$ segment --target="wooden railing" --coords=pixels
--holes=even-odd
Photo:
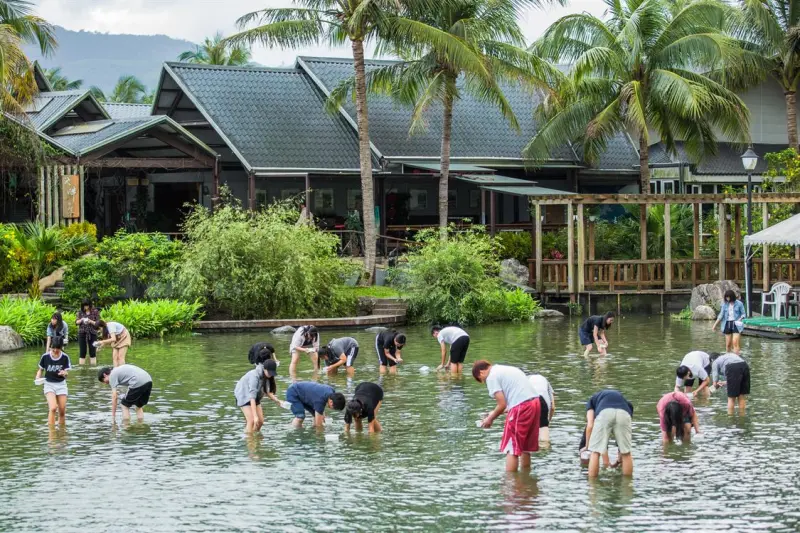
[[[359,231],[334,229],[335,230],[323,230],[327,233],[336,234],[339,238],[339,254],[359,257],[363,257],[364,239],[364,233]],[[412,247],[420,245],[418,242],[391,236],[381,235],[376,235],[376,251],[379,256],[388,257],[397,256]]]

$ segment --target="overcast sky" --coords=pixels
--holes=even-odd
[[[243,14],[268,7],[288,7],[292,5],[290,0],[52,0],[38,0],[38,14],[50,22],[72,30],[83,30],[113,33],[146,34],[161,34],[197,42],[219,30],[227,34],[234,32],[236,19]],[[553,21],[568,13],[586,11],[599,16],[603,14],[606,5],[600,0],[572,0],[566,8],[528,11],[520,22],[525,31],[529,41],[541,34]],[[338,56],[349,55],[349,49],[312,48],[300,50],[267,49],[258,47],[253,50],[253,60],[264,65],[275,66],[293,63],[296,55],[313,55]]]

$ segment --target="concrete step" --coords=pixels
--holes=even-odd
[[[63,285],[61,286],[54,286],[46,288],[43,292],[46,294],[59,294],[64,291],[64,289]]]
[[[407,313],[408,309],[404,307],[374,307],[372,311],[374,315],[375,314],[403,314]]]

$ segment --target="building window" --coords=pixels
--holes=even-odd
[[[255,201],[256,208],[262,208],[266,207],[267,203],[267,191],[264,189],[256,189]]]
[[[360,189],[348,189],[347,194],[347,207],[348,211],[356,210],[360,210],[362,206],[362,193]]]
[[[410,210],[418,211],[421,210],[426,210],[428,206],[428,191],[423,189],[412,189],[409,191],[410,197],[409,206]]]
[[[475,190],[470,190],[469,207],[473,209],[480,207],[481,197],[481,192],[480,188]]]
[[[293,199],[294,198],[300,194],[300,189],[293,188],[291,189],[282,189],[281,192],[281,200]]]
[[[314,207],[315,212],[319,212],[330,213],[334,211],[334,198],[333,189],[314,189]]]

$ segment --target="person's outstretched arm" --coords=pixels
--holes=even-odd
[[[328,371],[334,370],[335,369],[345,364],[347,359],[346,355],[343,353],[344,354],[340,354],[339,359],[336,363],[332,365],[327,367]]]
[[[495,409],[485,418],[482,424],[482,428],[489,428],[492,424],[495,419],[505,412],[507,404],[504,394],[500,390],[495,395],[496,405]]]
[[[446,364],[446,347],[445,343],[441,342],[440,341],[441,351],[441,363],[437,370],[440,369],[444,368]]]

